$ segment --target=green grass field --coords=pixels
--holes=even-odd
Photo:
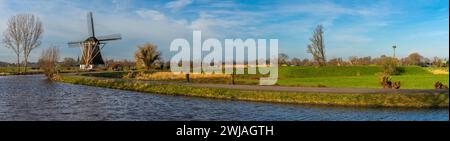
[[[312,86],[341,87],[364,88],[381,88],[379,81],[379,74],[382,70],[380,67],[374,66],[346,67],[335,67],[332,66],[328,67],[319,68],[311,67],[282,67],[280,70],[280,76],[278,82],[279,85],[288,86]],[[434,82],[439,81],[449,85],[449,75],[435,75],[426,70],[425,68],[409,66],[407,67],[401,67],[401,74],[392,76],[392,81],[401,81],[402,89],[434,89]]]
[[[314,77],[298,78],[294,78],[280,79],[278,82],[279,85],[286,86],[301,86],[320,87],[318,86],[327,87],[339,87],[362,88],[381,88],[378,76],[339,76],[335,77]],[[434,89],[434,84],[437,80],[447,84],[449,83],[448,75],[400,75],[398,76],[393,76],[391,80],[397,81],[401,81],[401,89]]]

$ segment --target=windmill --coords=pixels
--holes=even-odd
[[[104,62],[100,51],[101,51],[108,41],[118,40],[122,39],[120,34],[115,34],[103,36],[96,36],[95,34],[93,16],[92,12],[89,12],[87,15],[88,31],[89,37],[83,41],[76,41],[68,42],[69,47],[80,47],[82,54],[82,56],[80,62],[80,68],[83,69],[92,69],[97,66],[102,65],[104,65]]]

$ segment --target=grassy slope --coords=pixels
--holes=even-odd
[[[213,88],[201,88],[182,85],[160,84],[151,84],[135,83],[125,80],[104,80],[88,78],[80,76],[61,76],[59,81],[67,83],[78,84],[102,87],[135,91],[171,95],[180,95],[201,97],[223,99],[238,100],[285,103],[304,104],[334,105],[353,106],[389,107],[401,107],[431,108],[441,107],[448,108],[449,99],[448,94],[335,94],[313,93],[278,92],[272,91],[249,91],[225,89]]]

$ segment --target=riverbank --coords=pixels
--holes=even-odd
[[[19,75],[33,75],[44,74],[44,71],[39,68],[36,68],[28,67],[28,69],[25,73],[25,68],[23,67],[20,68],[20,72],[16,67],[0,67],[0,76],[4,76]],[[74,73],[85,72],[89,72],[87,71],[79,70],[79,68],[77,67],[59,67],[58,69],[58,73]]]
[[[19,75],[34,75],[43,74],[43,72],[29,72],[15,73],[0,72],[0,76],[4,76]]]
[[[171,84],[151,83],[147,83],[140,81],[136,81],[124,79],[112,79],[96,78],[81,76],[64,75],[59,77],[58,81],[66,83],[85,85],[108,88],[160,94],[171,95],[178,95],[200,97],[220,99],[239,100],[250,101],[283,103],[300,104],[326,105],[375,107],[400,107],[423,108],[449,108],[449,99],[448,94],[422,94],[418,93],[412,94],[366,94],[342,93],[338,94],[332,93],[309,93],[297,92],[277,91],[243,90],[220,88],[194,87],[187,85]]]

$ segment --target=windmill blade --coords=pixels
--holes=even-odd
[[[100,36],[96,38],[100,41],[108,41],[117,40],[121,40],[122,39],[121,34],[111,34],[113,35]]]
[[[94,26],[93,16],[92,12],[89,12],[87,15],[88,29],[88,33],[90,37],[95,37],[95,33]]]
[[[71,41],[73,42],[68,42],[68,46],[71,47],[80,47],[80,43],[81,44],[85,41]]]

